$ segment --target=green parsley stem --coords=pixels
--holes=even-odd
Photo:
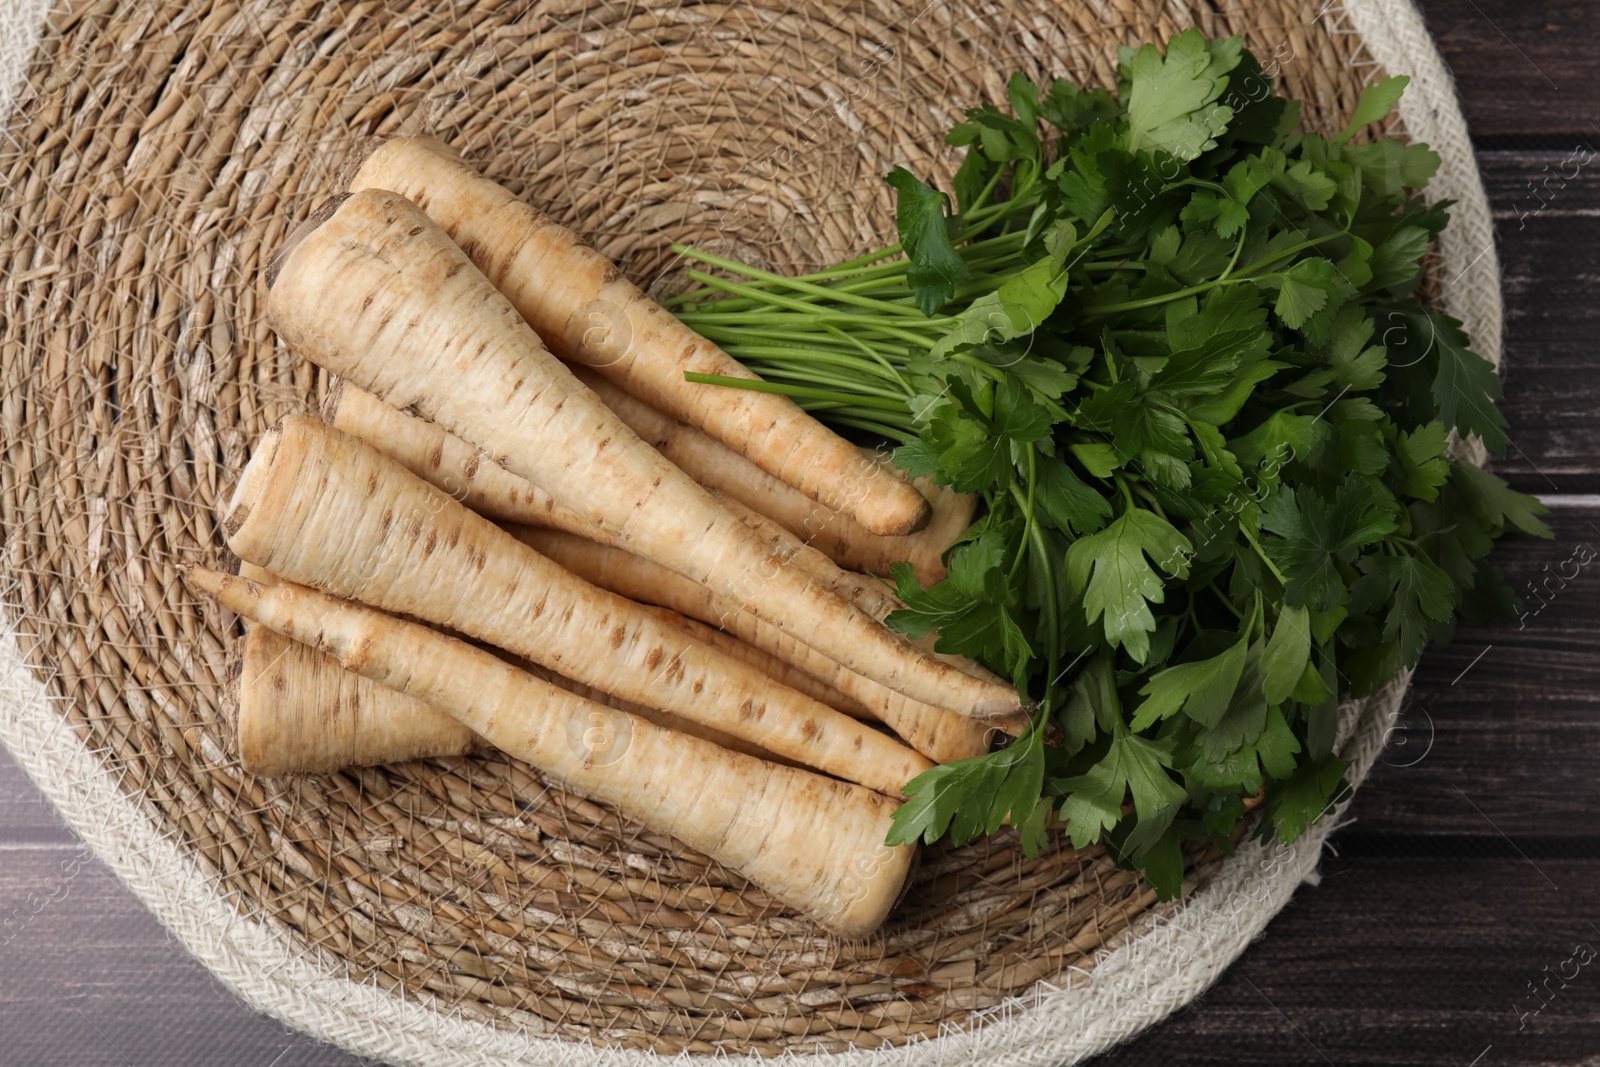
[[[981,359],[969,352],[956,352],[948,357],[951,361],[958,362],[971,367],[985,374],[997,382],[1003,382],[1007,377],[1004,371]]]
[[[831,421],[858,429],[882,438],[906,444],[918,439],[915,428],[889,425],[880,421],[847,413],[832,412],[828,417]]]
[[[1242,522],[1238,524],[1240,532],[1251,546],[1257,555],[1268,569],[1280,583],[1287,584],[1287,579],[1274,563],[1265,553],[1261,547],[1255,532],[1248,524]]]
[[[755,342],[737,345],[739,360],[756,359],[769,364],[796,364],[810,367],[820,365],[842,368],[900,385],[905,384],[894,368],[869,361],[853,353],[808,346],[762,345]]]
[[[763,364],[762,377],[766,380],[786,380],[794,384],[813,384],[838,391],[842,395],[849,395],[863,398],[872,397],[894,401],[899,404],[899,410],[905,410],[907,398],[905,391],[887,388],[881,384],[864,381],[857,375],[835,373],[828,368],[805,362],[797,367],[793,361],[781,363],[769,361]]]
[[[845,261],[825,270],[797,276],[799,280],[814,282],[849,275],[859,268],[866,267],[889,257],[903,254],[905,249],[900,241],[879,250]],[[978,232],[982,228],[1009,214],[1031,206],[1031,197],[1014,198],[989,207],[976,209],[961,216],[964,233]]]
[[[980,211],[1007,169],[1004,165],[995,168],[995,173],[991,176],[972,203],[965,207],[965,212],[969,214]]]
[[[867,345],[857,337],[828,324],[824,324],[825,328],[840,341],[845,342],[857,348],[898,382],[909,396],[912,391],[910,385],[888,357]]]
[[[1030,444],[1027,448],[1028,463],[1026,496],[1022,502],[1025,527],[1024,532],[1025,536],[1030,536],[1036,522],[1034,504],[1037,481],[1036,458],[1036,449]],[[1008,574],[1008,580],[1014,581],[1023,559],[1026,553],[1019,549]],[[1009,485],[1014,496],[1018,492],[1014,477]]]
[[[1214,579],[1205,587],[1212,592],[1227,610],[1241,622],[1245,621],[1245,616],[1222,591],[1218,589]]]
[[[867,298],[850,292],[827,288],[813,283],[790,279],[774,273],[742,265],[732,260],[680,245],[673,245],[674,250],[714,266],[822,299],[831,299],[840,303],[869,308],[888,314],[907,314],[921,318],[921,313],[915,308]],[[728,282],[702,272],[690,270],[689,276],[702,284],[727,291],[748,294],[759,291],[750,287]],[[779,296],[769,290],[764,291],[762,298],[771,303],[803,310],[812,305]]]
[[[849,406],[860,406],[903,415],[906,410],[904,402],[865,397],[796,385],[765,380],[703,374],[696,372],[685,372],[685,380],[699,384],[707,384],[779,394],[797,398],[805,398]]]
[[[1137,300],[1108,304],[1086,305],[1084,311],[1086,316],[1096,316],[1161,306],[1193,295],[1197,295],[1224,285],[1236,284],[1262,277],[1275,277],[1279,272],[1256,275],[1254,271],[1313,247],[1324,241],[1345,235],[1345,231],[1340,231],[1312,239],[1259,260],[1241,269],[1236,277],[1225,276],[1169,293]]]
[[[1013,479],[1009,487],[1011,494],[1023,508],[1026,517],[1025,536],[1045,576],[1042,590],[1048,638],[1046,653],[1049,670],[1047,677],[1053,681],[1060,656],[1059,609],[1056,593],[1055,564],[1043,535],[1043,531],[1034,518],[1033,492],[1036,480],[1034,450],[1029,448],[1029,487],[1026,499]],[[1012,570],[1013,579],[1015,574],[1015,563]]]
[[[1240,227],[1239,237],[1228,263],[1219,278],[1225,279],[1231,276],[1248,236],[1248,222]]]
[[[1119,473],[1113,471],[1113,480],[1121,492],[1125,502],[1126,509],[1130,511],[1136,509],[1137,505],[1134,498],[1132,490],[1126,479]]]
[[[938,341],[937,333],[919,334],[905,325],[887,323],[869,316],[827,315],[826,320],[841,327],[849,327],[855,335],[892,337],[923,349],[932,349]],[[706,326],[753,327],[798,327],[803,331],[808,324],[786,312],[758,313],[753,312],[728,315],[684,316],[685,324],[698,331]]]
[[[1161,306],[1194,295],[1206,292],[1225,284],[1236,284],[1247,279],[1217,279],[1165,294],[1128,301],[1105,304],[1087,304],[1084,308],[1085,316],[1100,316]]]
[[[736,282],[729,281],[701,271],[689,270],[689,276],[706,287],[757,299],[764,304],[821,316],[845,314],[832,308]],[[818,286],[799,289],[813,296],[830,297],[838,303],[865,308],[881,315],[906,315],[922,321],[926,318],[918,309],[863,297],[849,293],[832,293]]]

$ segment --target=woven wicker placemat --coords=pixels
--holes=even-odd
[[[908,899],[879,937],[854,945],[824,937],[735,876],[498,756],[438,760],[289,780],[253,779],[238,770],[221,711],[235,621],[185,593],[173,568],[222,556],[214,510],[260,433],[282,414],[313,406],[325,386],[319,371],[277,343],[260,313],[264,260],[377,137],[428,131],[588,238],[644,285],[659,281],[680,239],[785,269],[819,265],[880,244],[893,225],[884,172],[897,163],[940,177],[957,163],[941,136],[963,106],[1002,97],[1009,71],[1108,83],[1116,44],[1163,38],[1190,24],[1212,35],[1237,32],[1306,106],[1308,127],[1339,127],[1376,63],[1363,49],[1360,20],[1422,34],[1408,6],[1376,0],[1349,11],[1280,1],[885,2],[435,4],[104,0],[53,13],[18,100],[0,170],[0,255],[6,280],[0,350],[0,515],[12,627],[29,676],[12,678],[3,737],[100,852],[222,977],[290,1021],[358,1049],[426,1063],[548,1053],[540,1038],[667,1053],[821,1051],[898,1046],[957,1030],[996,1031],[1019,1002],[1140,960],[1127,930],[1184,918],[1095,850],[1060,848],[1027,862],[1006,835],[970,847],[926,849]],[[1227,920],[1239,937],[1259,928],[1315,860],[1317,832],[1267,892]],[[1364,774],[1404,681],[1343,715]],[[1240,882],[1265,852],[1253,846],[1232,862],[1192,869],[1188,891]],[[1125,1033],[1194,995],[1195,981],[1176,981],[1104,1033]],[[1457,115],[1441,71],[1422,120]],[[1190,954],[1200,985],[1238,949]],[[1424,35],[1384,61],[1395,69],[1432,47]],[[1476,189],[1465,139],[1465,159],[1443,177]],[[1479,349],[1498,355],[1497,313],[1488,342],[1478,309]],[[289,974],[308,974],[293,991],[261,992]],[[1036,1061],[1058,1063],[1065,1034]],[[389,1010],[410,1022],[380,1033]],[[338,998],[311,988],[343,981]]]

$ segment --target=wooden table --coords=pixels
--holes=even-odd
[[[1420,1064],[1459,1066],[1600,1063],[1600,961],[1576,967],[1600,946],[1600,571],[1597,560],[1520,623],[1460,633],[1454,645],[1426,654],[1403,722],[1322,864],[1320,885],[1304,887],[1256,945],[1196,1005],[1097,1064],[1225,1065]],[[1583,545],[1600,547],[1600,139],[1600,6],[1580,0],[1424,0],[1424,11],[1456,76],[1495,210],[1506,297],[1508,457],[1494,468],[1553,506],[1554,542],[1508,542],[1495,557],[1518,590],[1542,581]],[[131,1064],[350,1065],[358,1061],[246,1010],[181,949],[98,862],[86,857],[16,768],[0,756],[0,915],[45,894],[46,879],[65,869],[73,876],[0,950],[0,1064]]]

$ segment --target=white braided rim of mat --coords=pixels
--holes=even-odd
[[[557,1063],[639,1067],[665,1058],[652,1052],[574,1044],[474,1021],[345,977],[334,959],[293,941],[281,926],[243,915],[225,899],[211,870],[141,807],[52,705],[57,698],[26,668],[13,633],[0,638],[0,738],[73,829],[204,965],[252,1006],[352,1052],[402,1063],[435,1065]],[[1201,994],[1264,928],[1302,881],[1313,881],[1322,845],[1342,814],[1342,804],[1292,847],[1249,841],[1178,902],[1151,909],[1103,948],[1093,970],[1061,987],[1040,981],[1028,997],[1013,998],[979,1015],[982,1023],[898,1047],[822,1054],[789,1052],[786,1057],[832,1067],[984,1061],[1045,1065],[1075,1063],[1139,1032]],[[1372,68],[1412,76],[1399,116],[1411,138],[1429,143],[1443,159],[1429,196],[1454,199],[1453,220],[1440,242],[1440,293],[1447,310],[1465,322],[1480,354],[1499,365],[1501,303],[1490,215],[1451,80],[1418,13],[1407,0],[1348,0],[1342,7],[1327,3],[1320,14],[1360,39]],[[1409,680],[1404,674],[1373,696],[1341,706],[1339,744],[1353,785],[1362,781],[1380,752]],[[42,27],[47,0],[12,0],[0,17],[0,115],[8,112]],[[1472,442],[1457,451],[1481,463],[1483,449]]]

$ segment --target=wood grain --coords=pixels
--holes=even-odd
[[[1460,96],[1473,136],[1552,137],[1594,133],[1589,123],[1600,121],[1600,81],[1594,77],[1595,11],[1589,0],[1424,0],[1419,3],[1442,55],[1455,73]]]
[[[1486,151],[1479,156],[1495,220],[1506,306],[1505,345],[1507,368],[1503,409],[1510,424],[1511,448],[1491,465],[1520,488],[1535,493],[1594,493],[1600,490],[1600,435],[1594,423],[1600,408],[1600,301],[1595,298],[1600,276],[1600,133],[1592,131],[1557,150],[1529,152]]]
[[[1500,1067],[1510,1064],[1577,1064],[1600,1047],[1600,959],[1580,968],[1564,990],[1553,980],[1549,1002],[1520,1029],[1517,1008],[1530,1013],[1536,1003],[1525,983],[1561,969],[1579,941],[1600,952],[1600,933],[1588,920],[1600,916],[1600,858],[1539,861],[1538,867],[1497,859],[1358,856],[1325,859],[1319,887],[1303,889],[1209,994],[1147,1035],[1092,1062],[1098,1067],[1180,1063],[1185,1067],[1375,1065],[1438,1065]]]

